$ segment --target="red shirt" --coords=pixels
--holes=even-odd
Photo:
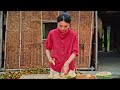
[[[62,32],[58,29],[60,28],[56,28],[56,29],[51,30],[48,35],[45,45],[46,49],[47,49],[51,50],[51,57],[54,58],[55,58],[55,66],[52,64],[50,64],[50,67],[54,70],[58,72],[61,72],[61,68],[62,68],[64,64],[68,59],[71,55],[72,53],[76,54],[77,57],[78,55],[78,40],[77,33],[74,31],[70,29],[64,34],[62,34]],[[69,68],[69,70],[74,70],[75,66],[74,68],[75,60],[74,60],[70,63]]]

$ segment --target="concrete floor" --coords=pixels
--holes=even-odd
[[[98,70],[94,71],[82,71],[80,72],[91,74],[96,74],[97,72],[104,71],[108,71],[112,72],[113,78],[120,78],[120,53],[116,52],[99,52],[98,55]]]

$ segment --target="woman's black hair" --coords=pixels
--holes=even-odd
[[[58,15],[57,22],[64,21],[67,23],[70,23],[71,22],[71,18],[69,14],[67,12],[62,12],[59,16]]]

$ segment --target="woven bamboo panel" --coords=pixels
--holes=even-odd
[[[6,33],[8,33],[6,45],[6,57],[5,68],[9,69],[13,69],[18,68],[19,63],[18,65],[19,59],[19,31],[12,31],[14,32],[10,31],[8,32]]]
[[[80,34],[79,43],[80,47],[79,45],[80,49],[80,53],[79,51],[80,55],[80,67],[83,68],[81,67],[88,68],[90,67],[89,64],[90,63],[89,58],[90,54],[89,54],[91,50],[90,46],[91,44],[91,39],[92,41],[91,36],[91,31],[92,17],[92,11],[81,11],[80,14]]]
[[[79,28],[78,30],[79,20],[79,11],[69,11],[69,13],[71,17],[71,27],[74,31],[78,33]],[[76,67],[80,66],[79,65],[79,60],[78,62],[79,58],[77,56],[75,66]]]
[[[58,15],[58,11],[42,11],[42,20],[55,20],[56,22]]]
[[[13,30],[17,31],[15,30],[19,31],[20,29],[20,11],[8,11],[8,22],[7,25],[8,23],[7,27],[9,29],[6,31],[15,31]]]
[[[45,52],[46,51],[45,46],[45,39],[43,42],[43,65],[47,67],[49,67],[49,64],[48,59]]]
[[[22,11],[22,49],[21,56],[21,60],[20,65],[21,63],[21,68],[28,68],[36,66],[40,66],[42,61],[41,60],[41,46],[42,45],[38,44],[38,36],[41,43],[41,25],[40,12],[38,11]]]
[[[71,17],[71,27],[74,31],[78,32],[78,28],[79,18],[79,11],[69,11],[69,13]]]
[[[6,44],[6,54],[5,52],[6,55],[5,68],[10,69],[8,68],[12,69],[19,68],[18,65],[19,67],[18,61],[19,63],[19,52],[20,38],[20,12],[18,11],[8,11],[8,15],[7,26],[8,30],[7,28]]]

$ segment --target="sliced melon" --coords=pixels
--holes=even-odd
[[[67,75],[67,78],[73,78],[77,75],[76,74],[74,71],[70,70]]]
[[[51,73],[48,75],[48,79],[53,79],[54,77],[53,73]]]
[[[96,73],[97,80],[98,79],[111,79],[112,77],[112,73],[107,71],[102,71],[104,72],[100,72]]]
[[[54,75],[54,79],[60,79],[60,74],[59,73],[55,73]]]

